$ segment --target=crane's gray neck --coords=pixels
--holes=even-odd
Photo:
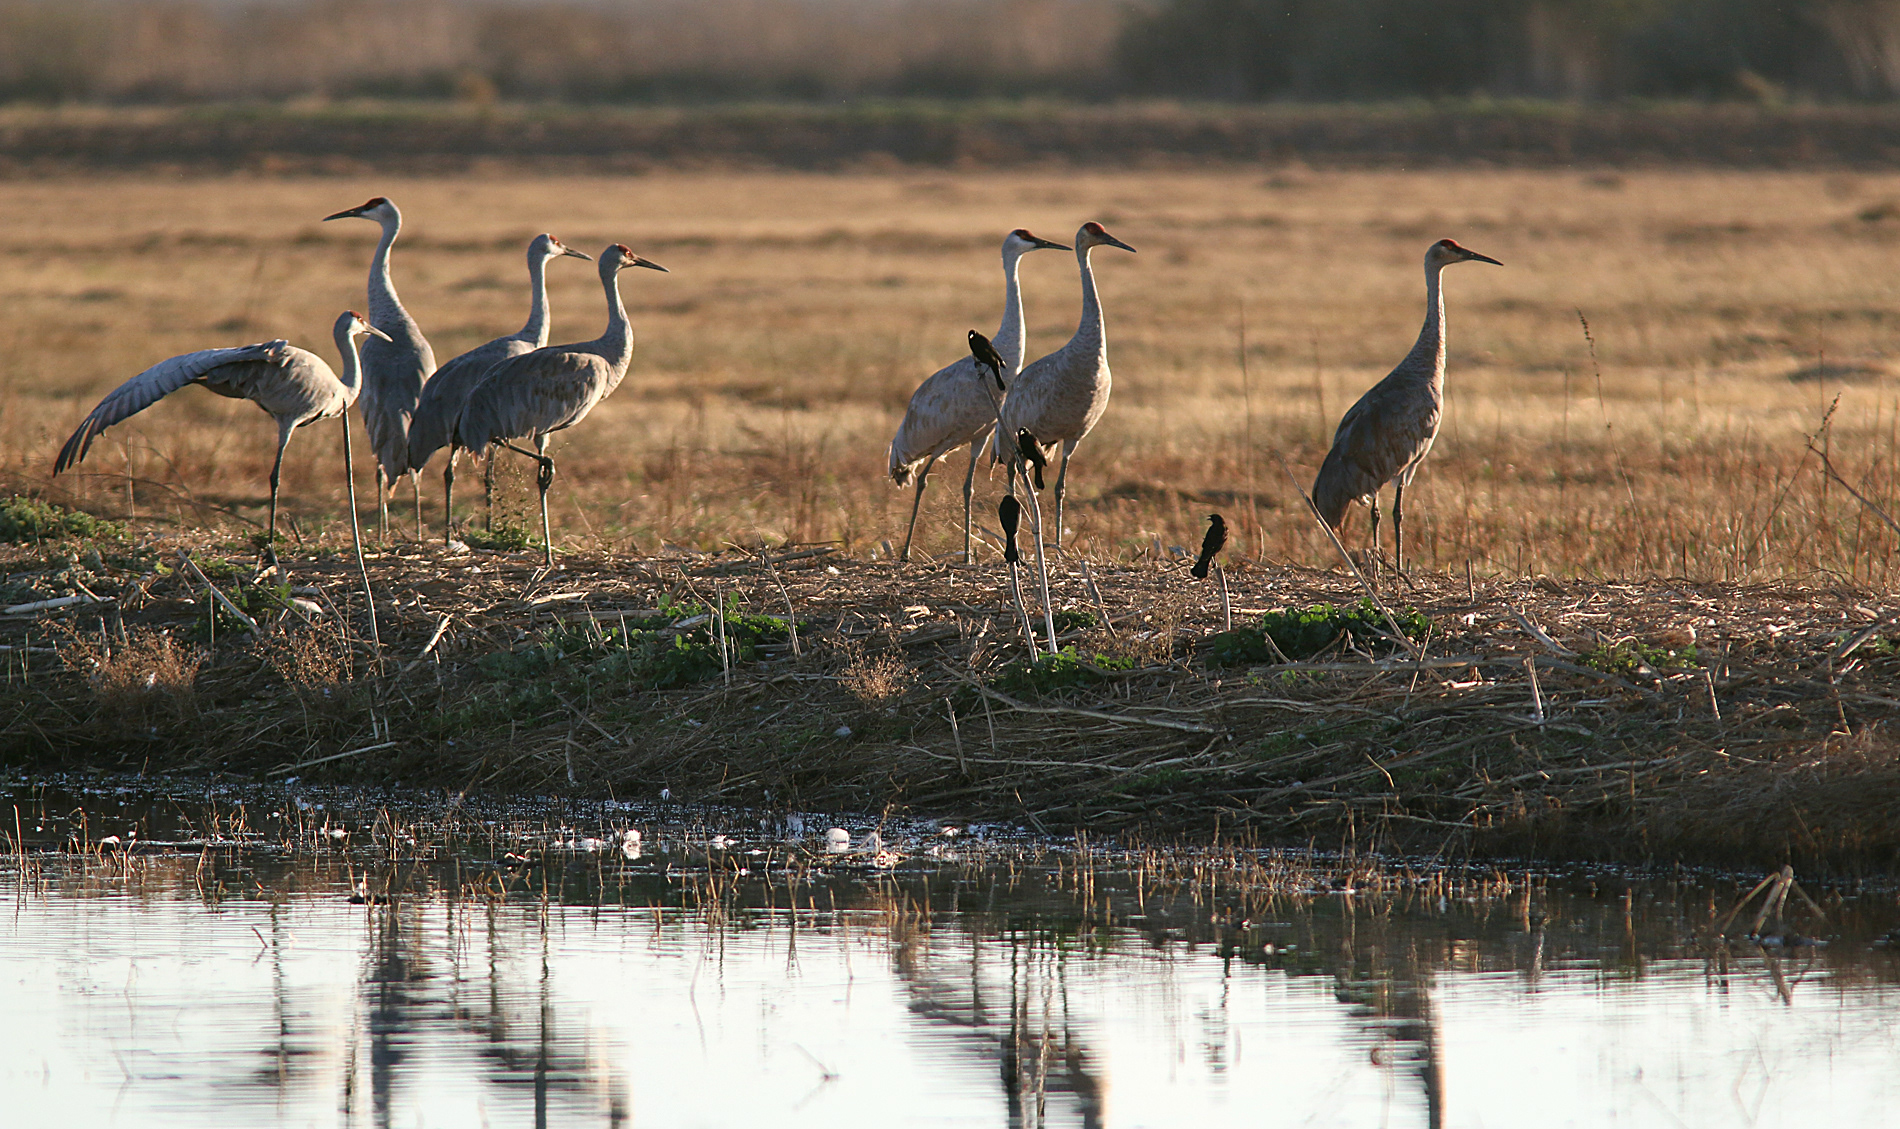
[[[398,212],[381,221],[382,234],[372,260],[369,277],[368,296],[373,316],[372,321],[380,326],[389,315],[406,315],[396,294],[389,266],[390,251],[401,229],[401,218]]]
[[[354,334],[346,323],[336,327],[334,335],[342,365],[341,383],[353,401],[360,392],[362,385],[362,372],[357,342]]]
[[[1441,280],[1444,263],[1426,266],[1427,296],[1426,318],[1417,341],[1400,366],[1400,370],[1416,376],[1428,378],[1435,383],[1442,383],[1445,364],[1446,350],[1444,327],[1444,309]]]
[[[1073,343],[1077,345],[1094,347],[1100,349],[1105,347],[1105,327],[1090,260],[1091,246],[1079,242],[1077,249],[1082,288],[1083,301],[1081,318]]]
[[[1009,370],[1005,377],[1012,376],[1022,369],[1026,350],[1023,330],[1024,312],[1019,283],[1019,262],[1024,252],[1013,250],[1004,252],[1003,261],[1006,283],[1004,309],[1001,322],[992,343]]]
[[[630,361],[632,352],[631,328],[618,288],[618,270],[610,258],[604,255],[600,267],[600,275],[608,305],[608,321],[606,331],[598,342],[599,353],[618,370],[623,370]]]
[[[547,346],[549,335],[549,315],[545,273],[549,258],[537,250],[529,253],[528,260],[531,294],[531,311],[527,322],[517,337],[529,342],[537,349]]]

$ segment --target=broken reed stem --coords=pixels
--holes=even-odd
[[[722,668],[723,682],[729,688],[731,684],[731,668],[722,588],[715,584],[714,599],[714,617]]]
[[[1007,563],[1012,595],[1026,644],[1031,655],[1037,654],[1038,648],[1034,637],[1032,622],[1028,615],[1022,595],[1019,574],[1019,563],[1013,561]]]
[[[1527,655],[1524,660],[1524,664],[1529,680],[1534,708],[1533,721],[1540,727],[1545,724],[1546,716],[1542,695],[1535,668],[1535,658]]]
[[[1029,468],[1025,462],[1022,468],[1024,472],[1023,482],[1025,492],[1031,499],[1032,530],[1035,541],[1043,616],[1047,635],[1048,652],[1052,655],[1057,653],[1056,634],[1053,621],[1052,602],[1049,585],[1039,502],[1036,490],[1028,476]],[[1036,650],[1032,645],[1032,652]]]
[[[1100,614],[1103,625],[1112,638],[1118,635],[1099,588],[1094,579],[1088,562],[1085,558],[1080,561],[1086,587]]]
[[[1625,466],[1619,443],[1614,434],[1613,425],[1608,414],[1602,386],[1601,372],[1594,338],[1586,317],[1580,308],[1575,311],[1579,320],[1592,364],[1600,410],[1604,421],[1605,433],[1610,439],[1612,451],[1619,475],[1623,479],[1632,513],[1637,505],[1633,489],[1633,484]]]
[[[944,701],[951,730],[958,764],[959,773],[967,778],[968,771],[960,734],[960,728],[953,704],[948,697]]]
[[[794,658],[802,654],[797,630],[795,610],[788,590],[770,558],[761,550],[758,555],[765,565],[769,574],[780,591],[787,610],[787,623],[790,645]]]
[[[177,552],[179,559],[188,569],[206,588],[212,600],[217,606],[221,606],[254,635],[261,635],[261,631],[253,619],[228,598],[213,584],[192,559],[187,551],[181,549]]]
[[[1223,570],[1217,561],[1212,561],[1211,566],[1220,587],[1223,625],[1223,632],[1229,632],[1233,631],[1231,600],[1228,586]]]

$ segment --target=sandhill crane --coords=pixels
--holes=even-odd
[[[998,392],[985,382],[973,357],[967,355],[931,375],[915,390],[889,450],[889,471],[895,484],[902,487],[915,479],[913,509],[901,559],[908,561],[918,513],[930,470],[938,458],[968,443],[971,459],[964,486],[964,558],[967,563],[971,554],[970,509],[977,452],[986,433],[996,424]],[[1000,374],[1004,386],[1022,367],[1025,351],[1018,265],[1022,256],[1036,249],[1070,249],[1019,228],[1007,234],[1001,246],[1005,280],[1005,304],[1000,326],[991,343],[1008,371]]]
[[[1074,449],[1099,420],[1108,403],[1112,385],[1102,313],[1090,262],[1090,253],[1095,246],[1106,245],[1133,252],[1133,248],[1108,233],[1099,223],[1091,221],[1078,230],[1075,244],[1082,284],[1083,306],[1078,329],[1065,346],[1022,369],[1004,402],[995,453],[999,460],[1007,456],[1004,439],[1028,430],[1035,437],[1048,457],[1059,442],[1063,456],[1055,487],[1055,546],[1060,547],[1067,468]]]
[[[334,335],[345,373],[341,380],[321,357],[280,340],[237,347],[202,350],[170,358],[127,380],[99,403],[64,444],[54,465],[55,476],[81,461],[99,433],[191,383],[201,384],[220,395],[251,400],[277,421],[279,432],[277,451],[270,477],[271,496],[267,535],[274,540],[281,466],[293,430],[312,421],[342,416],[356,400],[363,383],[355,338],[366,334],[386,341],[385,335],[354,312],[344,312],[334,325]]]
[[[1395,567],[1403,573],[1403,493],[1432,447],[1442,416],[1446,351],[1441,271],[1451,264],[1473,260],[1502,266],[1496,259],[1468,250],[1449,238],[1431,245],[1424,260],[1427,287],[1426,318],[1414,347],[1392,372],[1365,393],[1342,417],[1330,449],[1314,482],[1312,500],[1321,518],[1336,531],[1340,530],[1350,502],[1370,504],[1372,547],[1377,552],[1379,517],[1377,493],[1388,482],[1394,482]]]
[[[364,377],[361,401],[365,426],[378,466],[379,524],[387,537],[387,499],[399,476],[409,472],[415,494],[417,537],[422,538],[422,517],[418,474],[411,472],[407,452],[408,431],[425,383],[436,369],[431,347],[398,297],[390,273],[389,254],[403,222],[400,211],[385,197],[374,197],[361,206],[325,216],[324,221],[355,217],[372,220],[381,226],[381,237],[370,264],[368,279],[368,306],[371,324],[383,332],[383,339],[365,342],[361,355]]]
[[[449,443],[451,425],[462,410],[471,391],[497,362],[547,346],[549,334],[549,316],[545,275],[546,264],[563,255],[591,261],[591,256],[567,247],[551,234],[537,235],[527,247],[531,305],[528,321],[519,332],[492,340],[452,359],[437,369],[424,386],[409,428],[407,446],[408,470],[419,475],[435,452]],[[452,449],[444,469],[445,543],[452,534],[453,499],[452,494],[456,452]]]
[[[618,273],[631,265],[665,272],[666,268],[633,253],[625,244],[606,247],[599,259],[599,275],[606,294],[608,317],[605,333],[594,341],[546,347],[498,362],[474,388],[452,429],[452,446],[491,458],[493,445],[505,446],[539,463],[538,479],[546,564],[553,565],[547,497],[555,466],[546,453],[550,434],[577,424],[623,380],[634,349],[631,329],[618,289]],[[511,440],[533,438],[534,453],[517,446]]]

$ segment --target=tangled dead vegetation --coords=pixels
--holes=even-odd
[[[10,583],[85,598],[0,619],[8,669],[0,688],[0,746],[13,762],[440,786],[453,790],[578,793],[801,808],[849,808],[1019,820],[1037,829],[1235,830],[1284,839],[1568,857],[1891,863],[1900,840],[1900,761],[1891,727],[1900,711],[1900,602],[1865,591],[1792,585],[1748,588],[1670,581],[1592,583],[1429,576],[1382,590],[1409,645],[1399,643],[1346,574],[1232,562],[1234,631],[1222,632],[1219,594],[1172,562],[1063,561],[1053,574],[1059,653],[1030,659],[1001,568],[862,562],[823,546],[657,558],[573,555],[549,574],[529,551],[458,553],[402,544],[370,559],[383,651],[374,652],[349,556],[325,547],[258,574],[254,558],[202,538],[78,555],[19,548],[3,559]],[[218,595],[174,560],[187,548]]]

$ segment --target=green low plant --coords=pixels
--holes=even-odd
[[[27,543],[66,538],[119,540],[127,536],[123,526],[80,511],[67,509],[40,499],[14,495],[0,503],[0,542]]]
[[[706,614],[702,605],[662,602],[661,609],[650,615],[619,621],[559,625],[542,630],[532,643],[481,657],[477,666],[488,677],[502,682],[553,678],[579,691],[590,685],[624,686],[630,682],[642,688],[666,689],[714,677],[723,670],[713,622],[704,622],[684,631],[671,631],[672,625]],[[754,661],[760,646],[789,638],[789,623],[775,616],[743,614],[733,601],[725,614],[725,632],[732,662]]]
[[[1135,669],[1135,660],[1131,657],[1115,657],[1097,653],[1084,657],[1072,644],[1053,654],[1039,653],[1033,658],[1009,663],[991,682],[994,687],[1005,692],[1027,695],[1038,695],[1103,681],[1109,674]]]
[[[506,522],[498,522],[490,529],[464,528],[460,533],[460,540],[474,549],[497,551],[511,551],[532,548],[536,543],[532,533],[528,527],[522,524]]]
[[[1624,677],[1641,674],[1645,667],[1654,671],[1689,669],[1700,664],[1697,649],[1692,645],[1676,650],[1647,645],[1633,640],[1622,640],[1606,646],[1600,646],[1582,657],[1582,664],[1604,673]]]
[[[1241,627],[1212,636],[1208,643],[1209,666],[1238,666],[1277,662],[1282,654],[1290,661],[1303,661],[1329,650],[1350,633],[1353,639],[1374,652],[1390,651],[1396,647],[1385,617],[1368,597],[1356,604],[1343,607],[1323,603],[1303,609],[1288,609],[1264,614],[1257,626]],[[1394,611],[1392,617],[1404,634],[1416,642],[1423,639],[1430,627],[1430,619],[1412,607]]]

